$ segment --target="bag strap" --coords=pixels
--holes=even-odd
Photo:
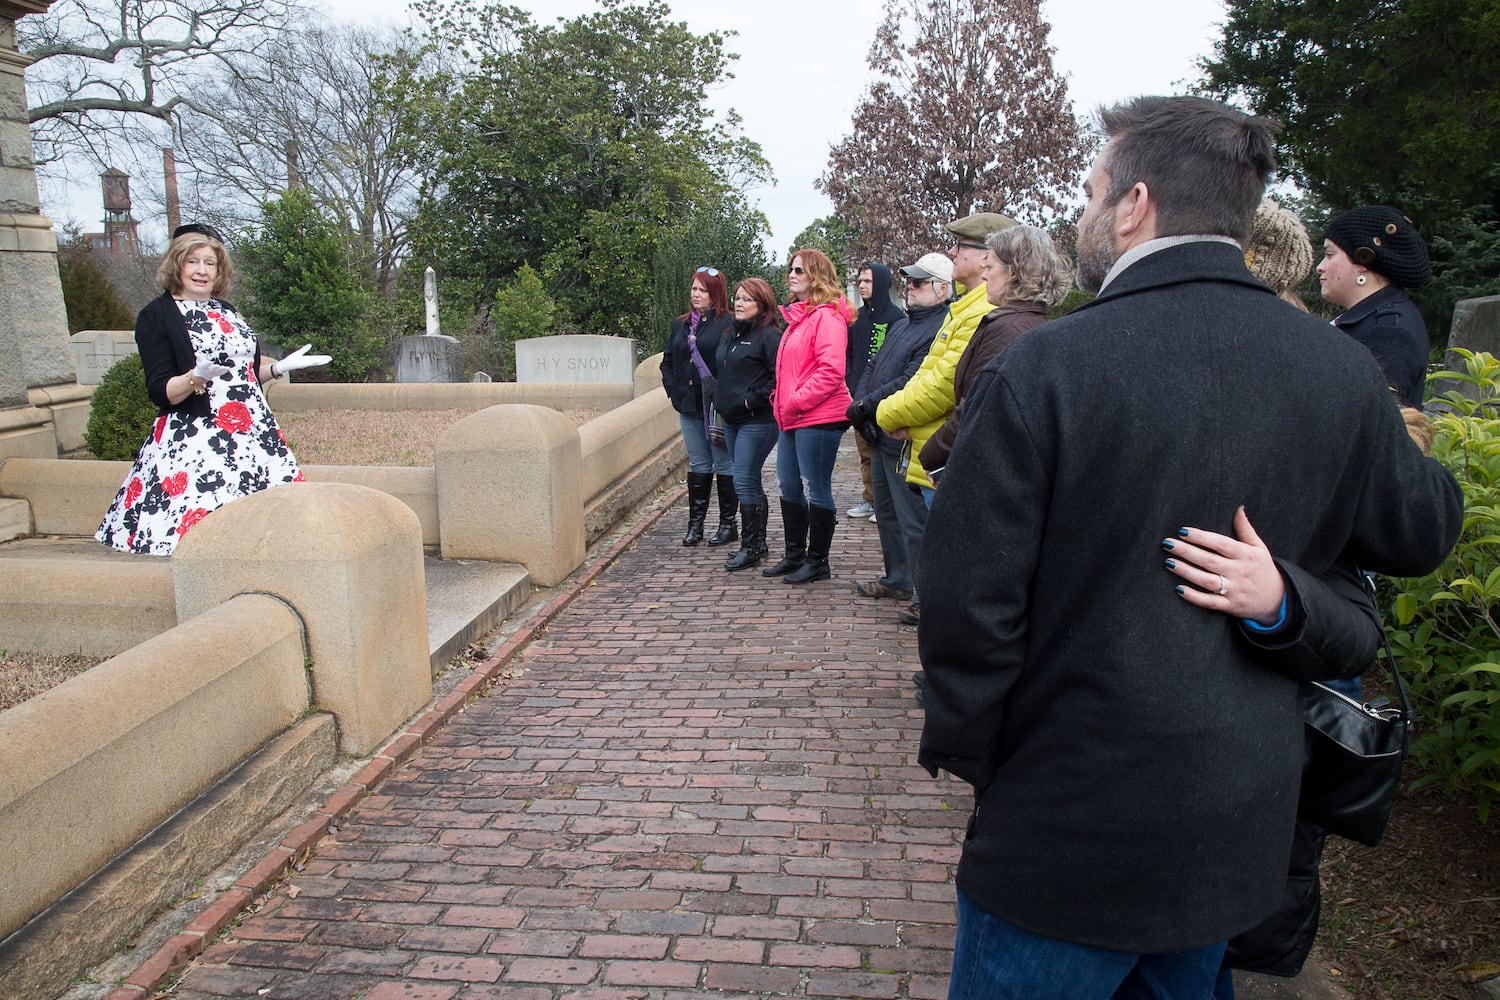
[[[1371,576],[1364,571],[1356,568],[1356,572],[1367,595],[1370,598],[1377,622],[1380,626],[1381,642],[1385,663],[1395,683],[1400,703],[1402,723],[1407,727],[1411,727],[1413,715],[1405,682],[1397,666],[1397,662],[1390,645],[1383,620],[1376,597],[1375,587]]]

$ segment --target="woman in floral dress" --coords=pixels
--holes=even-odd
[[[234,274],[221,237],[209,226],[193,224],[177,228],[156,276],[165,293],[147,305],[138,316],[135,335],[150,397],[160,412],[95,536],[100,542],[125,551],[169,556],[182,536],[203,517],[229,501],[275,485],[304,479],[265,401],[260,384],[283,376],[287,371],[329,362],[328,356],[307,356],[307,346],[280,361],[263,363],[255,334],[235,308],[218,297],[226,291]]]

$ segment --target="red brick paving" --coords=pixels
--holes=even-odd
[[[850,585],[880,572],[876,527],[841,516],[833,548],[834,580],[794,588],[751,571],[729,575],[720,568],[733,549],[681,548],[681,500],[571,599],[510,661],[521,672],[475,700],[445,698],[425,746],[410,731],[355,778],[370,794],[340,793],[303,834],[327,833],[312,842],[312,857],[190,964],[173,995],[180,1000],[238,996],[436,1000],[799,996],[933,999],[944,994],[954,918],[952,879],[969,793],[954,781],[932,781],[914,762],[921,715],[911,696],[916,633],[896,624],[897,603],[859,598]],[[843,455],[836,482],[843,506],[855,501],[856,472]],[[254,874],[257,882],[285,861],[290,840]],[[772,515],[772,550],[779,549],[779,517]]]

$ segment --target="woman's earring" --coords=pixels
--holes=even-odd
[[[1367,278],[1365,274],[1362,273],[1357,276],[1356,281],[1357,285],[1364,286],[1367,282]]]

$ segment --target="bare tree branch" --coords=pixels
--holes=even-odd
[[[212,117],[213,106],[192,96],[208,67],[258,53],[304,11],[297,0],[61,0],[46,14],[18,21],[20,49],[34,59],[25,76],[33,104],[28,112],[38,164],[45,165],[70,154],[83,154],[102,167],[121,147],[161,139],[158,122],[173,124],[185,108]]]

